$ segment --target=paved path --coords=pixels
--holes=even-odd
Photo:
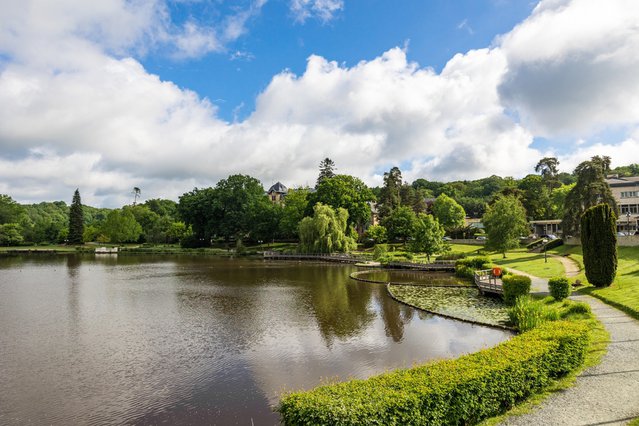
[[[568,425],[572,426],[599,425],[622,425],[639,416],[639,322],[620,311],[590,296],[576,295],[570,298],[590,304],[593,312],[604,325],[611,337],[611,342],[600,364],[584,371],[576,380],[575,386],[552,395],[546,399],[529,414],[509,418],[501,424],[508,425]],[[565,257],[555,256],[563,264],[568,277],[573,277],[579,274],[579,265],[573,260]],[[532,278],[532,292],[548,293],[547,280],[516,271]]]
[[[554,258],[561,262],[564,268],[566,276],[570,278],[577,276],[580,272],[580,267],[578,263],[574,260],[566,256],[562,256],[551,254],[549,256]]]

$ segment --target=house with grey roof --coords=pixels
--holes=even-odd
[[[282,203],[284,199],[288,193],[288,188],[279,181],[277,183],[271,186],[267,192],[267,195],[272,202],[278,204]]]

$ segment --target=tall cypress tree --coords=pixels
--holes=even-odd
[[[613,281],[616,275],[617,263],[617,252],[616,247],[617,243],[616,232],[616,214],[608,204],[600,204],[586,210],[581,219],[581,238],[583,254],[583,260],[587,279],[592,284],[598,287],[602,287],[609,286]]]
[[[83,218],[83,213],[80,195],[78,189],[76,189],[73,198],[70,208],[69,217],[69,221],[68,244],[82,244],[83,242],[84,223]]]

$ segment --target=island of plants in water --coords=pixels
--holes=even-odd
[[[499,298],[482,296],[478,289],[470,287],[466,288],[455,288],[435,287],[420,285],[389,285],[388,289],[392,296],[401,301],[412,306],[434,313],[478,323],[500,326],[507,326],[509,318],[507,305]]]

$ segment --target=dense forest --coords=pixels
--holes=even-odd
[[[566,202],[578,181],[580,171],[592,164],[601,169],[599,173],[633,176],[639,175],[639,163],[610,169],[608,157],[593,157],[592,161],[583,163],[573,173],[559,172],[557,158],[542,158],[532,173],[520,179],[492,175],[483,179],[446,182],[429,181],[421,178],[409,183],[404,181],[399,168],[395,167],[385,173],[383,186],[370,188],[355,176],[334,174],[335,164],[328,158],[320,163],[316,187],[290,189],[283,204],[274,204],[265,195],[265,190],[260,180],[244,175],[234,175],[220,181],[215,187],[195,189],[182,195],[179,200],[152,199],[137,203],[142,191],[136,187],[134,202],[119,209],[96,208],[82,204],[83,241],[122,243],[126,242],[177,243],[190,247],[210,245],[212,241],[248,241],[298,240],[301,219],[312,216],[317,203],[346,210],[347,232],[353,237],[400,241],[409,237],[408,228],[415,226],[415,219],[419,214],[434,213],[448,235],[465,234],[472,231],[464,227],[460,217],[482,218],[489,207],[499,197],[514,197],[522,203],[527,219],[562,219],[566,214]],[[68,242],[70,206],[63,201],[43,202],[36,204],[19,204],[8,195],[0,195],[0,245],[54,244]],[[370,224],[372,210],[376,212],[383,229],[373,227],[363,234]]]

